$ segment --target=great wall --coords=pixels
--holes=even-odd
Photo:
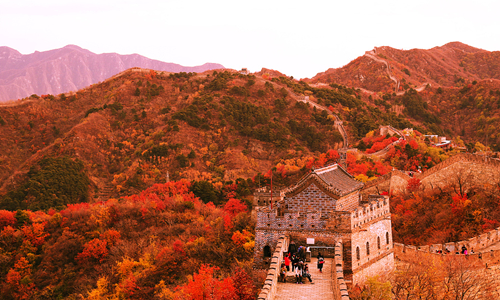
[[[284,254],[287,250],[287,246],[282,246],[274,252],[265,285],[258,298],[262,300],[301,299],[340,299],[345,300],[349,299],[348,286],[352,286],[352,280],[345,281],[345,274],[352,274],[350,269],[345,270],[345,248],[342,252],[342,244],[338,240],[335,245],[334,260],[334,269],[328,278],[316,272],[315,276],[321,280],[322,286],[312,288],[300,287],[290,288],[288,284],[278,283],[279,266]],[[465,190],[475,185],[494,184],[500,182],[500,160],[476,154],[460,153],[421,173],[415,173],[413,177],[420,179],[423,189],[433,189],[456,185]],[[486,267],[484,271],[492,283],[486,292],[490,295],[497,295],[500,299],[500,267],[500,228],[491,231],[464,241],[442,244],[415,246],[393,243],[387,248],[397,261],[404,262],[406,258],[421,254],[443,257],[443,250],[447,249],[451,252],[448,256],[452,255],[463,246],[470,250],[474,249],[474,253],[467,255],[469,259],[474,260]],[[360,194],[369,199],[373,194],[405,192],[410,177],[407,171],[393,170],[387,174],[366,183]],[[387,213],[391,218],[387,204],[387,211],[377,213],[377,209],[368,209],[364,208],[356,210],[360,215],[364,212],[371,212],[359,220],[353,219],[353,227],[359,226],[362,228],[368,222]],[[372,276],[377,273],[377,269],[383,273],[388,273],[379,266],[365,273],[360,269],[362,276]],[[402,132],[387,125],[383,130],[399,135],[401,139],[406,138]],[[266,192],[262,191],[263,198],[257,197],[255,201],[257,205],[264,205],[270,201],[264,201]],[[288,245],[290,241],[290,235],[282,235],[282,245]],[[380,151],[375,155],[382,156],[399,140]],[[374,262],[360,260],[357,265],[363,264],[363,268]],[[285,199],[286,189],[274,196]],[[369,239],[374,229],[370,229],[362,239]],[[304,225],[293,224],[306,230],[312,230],[303,226],[310,220],[304,220]],[[264,222],[274,223],[280,220],[275,218]],[[298,98],[298,101],[311,102],[306,99]],[[343,148],[348,152],[357,150]],[[380,236],[377,242],[380,248]],[[359,260],[359,248],[356,254]],[[317,108],[326,109],[316,104]],[[321,228],[328,228],[327,224]],[[382,210],[386,210],[382,204]],[[281,229],[276,226],[275,230]]]
[[[391,80],[395,82],[394,92],[398,95],[404,95],[406,91],[399,91],[400,85],[401,82],[392,74],[392,72],[390,64],[384,59],[380,57],[376,54],[376,47],[374,50],[368,51],[365,52],[365,56],[370,58],[375,61],[384,64],[386,67],[386,71],[388,76]],[[428,86],[431,84],[427,82],[423,82],[420,86],[414,88],[417,92],[421,92],[422,91]],[[376,92],[365,90],[367,89],[360,89],[364,92],[370,94],[376,94]]]
[[[494,183],[499,181],[500,175],[500,160],[495,158],[479,155],[467,153],[460,153],[421,173],[414,173],[414,177],[420,180],[423,189],[430,189],[441,188],[447,186],[457,186],[458,188],[467,189],[475,185],[481,185]],[[388,192],[388,193],[401,192],[405,191],[407,182],[411,177],[405,172],[398,170],[394,170],[365,184],[364,194]]]
[[[281,234],[278,244],[272,256],[264,286],[259,294],[258,299],[263,300],[300,299],[300,295],[310,299],[349,299],[348,288],[349,281],[345,281],[345,274],[352,271],[344,269],[345,263],[343,256],[346,252],[341,243],[337,241],[332,262],[331,275],[315,273],[315,277],[320,279],[322,287],[314,286],[312,290],[302,286],[290,288],[288,284],[278,282],[279,266],[292,240],[297,240],[297,235]],[[431,255],[437,258],[459,256],[464,254],[454,254],[464,246],[470,251],[467,257],[485,267],[484,272],[493,283],[487,292],[500,297],[500,237],[500,227],[475,237],[466,240],[442,244],[415,246],[392,243],[392,247],[388,247],[396,260],[403,262],[409,257],[414,257],[418,255]],[[491,184],[500,182],[500,160],[479,155],[462,153],[452,157],[421,174],[416,174],[415,177],[420,179],[427,188],[437,188],[441,186],[453,184],[456,179],[452,175],[468,170],[472,170],[468,178],[474,184],[487,182]],[[404,192],[407,183],[410,178],[404,171],[395,170],[370,182],[366,183],[361,193],[366,197],[370,194],[382,192]],[[368,201],[371,205],[362,207],[355,210],[352,227],[361,226],[389,212],[385,206]],[[282,219],[276,219],[264,221],[275,224],[278,220],[286,220],[288,215],[284,214]],[[274,195],[280,199],[285,196],[285,192]],[[267,203],[261,198],[257,198],[261,205]],[[363,219],[356,220],[356,216],[361,216],[364,211]],[[322,290],[322,293],[313,293],[314,290]],[[265,198],[267,192],[261,191]],[[368,230],[367,235],[371,234],[372,230]],[[310,230],[313,228],[303,228],[303,230]],[[437,180],[441,185],[434,184]],[[364,264],[362,259],[359,264]],[[317,221],[317,227],[321,227]],[[280,230],[277,226],[274,230]],[[324,285],[328,282],[328,286]]]

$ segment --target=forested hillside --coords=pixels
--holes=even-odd
[[[163,183],[168,179],[207,180],[213,182],[234,181],[239,178],[249,178],[265,172],[282,160],[294,170],[300,170],[311,155],[342,147],[342,137],[334,125],[334,119],[325,112],[298,101],[289,93],[309,95],[312,100],[328,107],[342,118],[349,134],[355,140],[381,125],[392,124],[401,128],[414,126],[409,120],[386,109],[382,110],[370,103],[370,99],[355,90],[335,84],[327,88],[315,88],[283,76],[271,78],[267,73],[260,76],[239,74],[235,72],[179,73],[169,75],[147,70],[133,69],[107,81],[71,94],[33,96],[10,105],[0,107],[0,140],[5,147],[0,148],[2,194],[16,190],[15,203],[27,193],[21,190],[33,174],[28,170],[40,168],[39,163],[43,158],[68,157],[81,162],[90,181],[88,193],[90,198],[135,193],[155,183]]]
[[[250,264],[253,250],[253,225],[246,205],[231,197],[222,207],[216,207],[211,203],[205,204],[190,191],[190,183],[184,180],[154,186],[136,195],[94,204],[83,203],[71,204],[61,210],[11,212],[0,209],[0,294],[3,299],[203,299],[203,295],[215,295],[213,299],[254,299],[255,291]]]

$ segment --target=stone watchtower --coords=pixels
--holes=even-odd
[[[339,241],[342,245],[342,252],[344,276],[347,281],[355,284],[364,282],[367,276],[371,276],[388,272],[394,268],[394,261],[390,213],[388,196],[369,196],[366,200],[362,198],[360,191],[365,185],[361,182],[357,181],[338,164],[334,164],[323,168],[313,170],[294,185],[280,191],[274,205],[260,207],[256,209],[257,218],[254,260],[257,265],[265,262],[274,251],[279,237],[284,234],[302,240],[313,238],[323,241],[327,246],[332,247]]]

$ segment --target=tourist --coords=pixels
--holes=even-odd
[[[298,264],[300,260],[297,255],[294,254],[292,257],[292,273],[296,267],[297,269]]]
[[[464,244],[461,249],[461,254],[467,254],[467,249]]]
[[[305,258],[305,248],[302,246],[301,245],[298,249],[298,258],[304,260]]]
[[[286,283],[286,268],[284,264],[282,264],[281,267],[280,274],[280,278],[283,283]]]
[[[311,276],[309,272],[308,264],[305,264],[303,271],[303,277],[309,278],[307,279],[309,280],[311,284],[313,284]]]
[[[303,268],[302,262],[299,262],[295,267],[295,275],[297,284],[302,283],[302,279],[303,273],[302,266]]]
[[[286,257],[285,255],[285,259],[284,259],[287,272],[288,271],[290,271],[290,255],[289,253]]]
[[[322,274],[322,269],[325,261],[324,258],[320,252],[317,257],[317,267]]]

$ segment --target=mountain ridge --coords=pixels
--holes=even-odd
[[[341,68],[331,68],[318,74],[310,79],[303,79],[310,84],[324,83],[328,84],[332,83],[343,84],[351,87],[360,88],[375,92],[402,92],[426,84],[430,84],[436,87],[454,87],[457,79],[461,78],[471,81],[489,79],[500,79],[500,69],[497,63],[490,64],[486,62],[497,61],[500,57],[500,51],[489,51],[473,47],[460,42],[451,42],[441,46],[434,47],[430,49],[420,49],[400,50],[388,46],[376,47],[353,60]],[[394,77],[399,83],[394,85]]]
[[[208,63],[198,66],[188,67],[173,63],[169,63],[151,59],[137,54],[122,55],[115,53],[96,54],[88,50],[75,45],[67,45],[66,47],[41,52],[37,51],[33,53],[24,55],[14,49],[4,46],[0,48],[0,102],[28,97],[33,94],[59,94],[77,90],[104,80],[125,70],[134,67],[145,68],[168,72],[201,72],[214,69],[224,69],[222,65],[214,63]]]

